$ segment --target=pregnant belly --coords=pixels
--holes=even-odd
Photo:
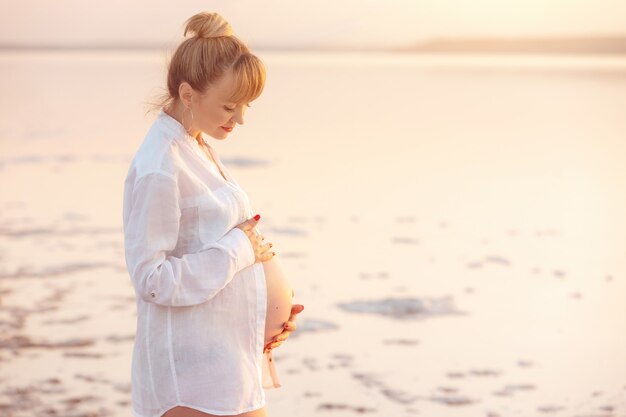
[[[284,273],[279,260],[275,256],[269,260],[262,263],[264,270],[267,289],[267,305],[265,335],[265,345],[275,336],[281,333],[283,329],[283,324],[289,319],[291,311],[293,294],[292,289]]]

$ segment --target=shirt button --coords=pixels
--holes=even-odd
[[[151,297],[154,298],[155,298],[156,295],[155,292],[151,292]]]

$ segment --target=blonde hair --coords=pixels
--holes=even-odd
[[[230,101],[234,103],[248,103],[260,96],[264,88],[266,75],[265,66],[233,32],[231,25],[218,13],[201,12],[188,19],[185,23],[184,36],[193,35],[178,46],[170,60],[167,72],[167,91],[161,95],[157,102],[152,102],[149,111],[157,110],[170,105],[178,98],[180,83],[187,82],[195,90],[203,93],[220,78],[223,74],[232,68],[236,83],[236,87]]]

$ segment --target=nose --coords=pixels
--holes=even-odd
[[[242,105],[241,104],[235,112],[234,118],[236,122],[237,123],[241,125],[245,124],[244,123],[244,120],[245,108],[248,106]]]

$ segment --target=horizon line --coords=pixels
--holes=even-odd
[[[381,45],[357,43],[310,43],[290,44],[258,43],[250,42],[246,44],[252,49],[272,51],[296,51],[379,52],[442,52],[453,53],[457,52],[516,53],[548,52],[553,53],[626,53],[626,33],[621,34],[551,35],[516,36],[485,35],[479,36],[440,36],[401,44]],[[38,50],[43,51],[107,51],[136,50],[153,51],[158,50],[167,51],[178,46],[163,42],[62,43],[38,43],[0,42],[0,51]]]

